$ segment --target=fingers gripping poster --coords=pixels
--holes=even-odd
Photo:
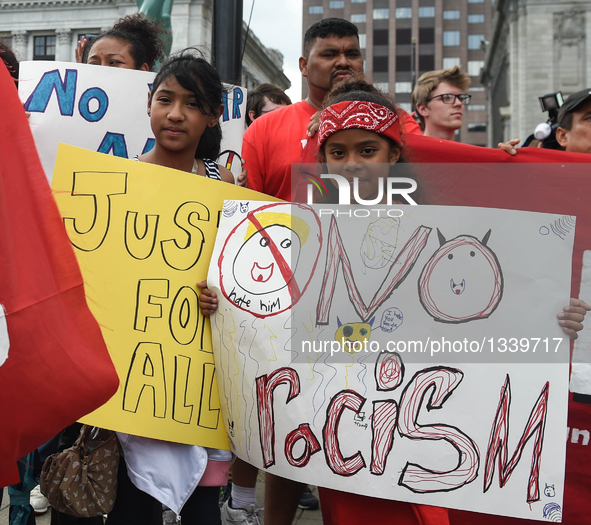
[[[38,152],[47,177],[51,180],[59,142],[124,158],[133,158],[151,149],[155,143],[147,112],[148,98],[156,73],[65,62],[31,61],[20,63],[19,94],[26,110],[30,113],[29,121]],[[224,110],[220,120],[223,132],[223,138],[218,162],[231,170],[236,178],[241,172],[240,158],[246,103],[246,88],[228,85],[223,95]]]
[[[222,415],[228,428],[232,450],[244,460],[277,475],[333,489],[383,498],[540,520],[547,518],[547,505],[562,506],[567,408],[569,343],[555,316],[568,303],[574,226],[564,238],[544,234],[556,215],[478,208],[401,206],[397,213],[371,216],[313,210],[308,206],[276,203],[226,201],[207,280],[220,299],[218,311],[212,318],[212,335],[218,378]]]
[[[205,280],[224,197],[230,195],[251,198],[260,194],[218,181],[154,165],[126,160],[60,144],[52,188],[69,237],[81,268],[89,307],[97,320],[120,379],[119,390],[107,403],[83,419],[85,423],[142,436],[218,448],[229,448],[219,405],[209,323],[200,313],[197,282]]]

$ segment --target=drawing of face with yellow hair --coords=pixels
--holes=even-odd
[[[241,309],[261,318],[276,315],[289,309],[297,303],[308,287],[319,259],[322,242],[322,232],[319,218],[310,206],[291,203],[268,203],[249,201],[243,210],[230,217],[221,217],[219,234],[227,236],[218,260],[220,290],[231,306]],[[229,206],[234,204],[230,201],[225,201]]]
[[[267,294],[284,288],[291,282],[293,274],[296,270],[301,250],[308,238],[310,231],[308,224],[301,218],[285,213],[270,211],[263,211],[254,215],[253,220],[248,226],[244,238],[245,242],[239,251],[234,261],[233,272],[236,282],[245,290],[254,295]]]

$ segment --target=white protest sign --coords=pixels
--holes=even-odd
[[[30,61],[20,63],[19,93],[26,110],[30,112],[29,120],[39,155],[47,177],[51,180],[58,146],[60,142],[95,151],[125,158],[132,158],[153,148],[154,138],[147,113],[147,100],[156,73],[65,62]],[[236,177],[240,172],[240,158],[246,101],[246,90],[240,87],[227,86],[228,92],[223,94],[225,109],[221,119],[223,136],[219,162],[231,169]]]
[[[568,302],[574,229],[564,239],[540,234],[541,227],[557,219],[554,215],[492,209],[428,206],[389,208],[378,217],[366,208],[321,210],[320,216],[305,205],[226,201],[207,281],[219,296],[219,308],[211,323],[222,410],[234,452],[244,460],[277,475],[346,492],[383,498],[539,520],[545,518],[548,508],[563,505],[569,365],[569,342],[555,316]]]

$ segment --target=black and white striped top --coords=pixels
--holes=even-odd
[[[202,159],[204,163],[206,170],[206,177],[211,179],[218,180],[222,180],[220,172],[219,165],[214,161],[210,159]],[[198,164],[196,160],[195,160],[192,171],[192,173],[197,174],[198,168]],[[139,156],[137,155],[132,159],[138,161],[139,161]]]

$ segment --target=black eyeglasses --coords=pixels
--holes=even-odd
[[[471,100],[471,94],[452,94],[446,93],[448,94],[442,94],[431,97],[426,99],[428,101],[432,100],[436,98],[441,98],[442,102],[446,104],[454,104],[457,98],[464,105],[468,105]]]

